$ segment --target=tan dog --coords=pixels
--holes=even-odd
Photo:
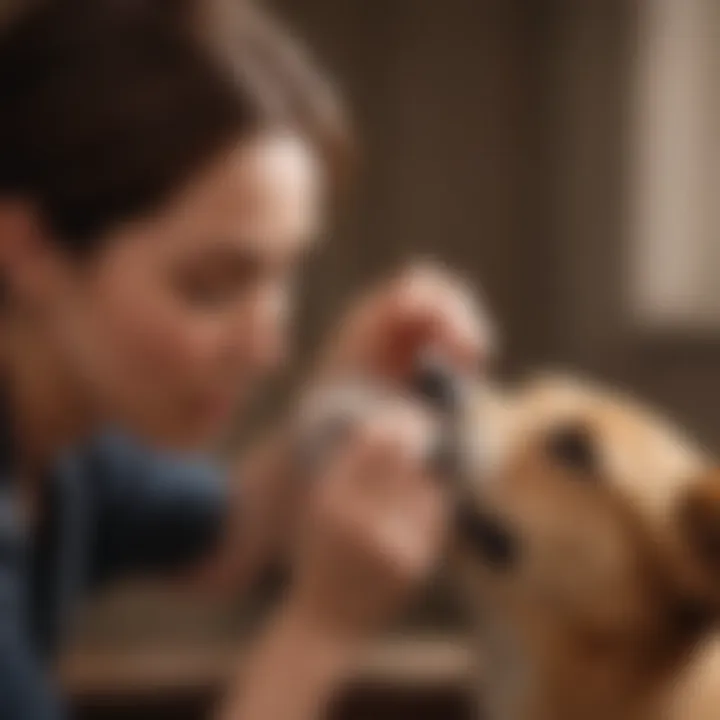
[[[716,643],[714,624],[720,613],[720,476],[705,453],[653,413],[628,400],[583,383],[554,378],[542,380],[512,394],[480,391],[467,406],[462,417],[465,521],[457,559],[464,593],[476,622],[483,718],[498,720],[704,720],[720,717],[720,644]]]

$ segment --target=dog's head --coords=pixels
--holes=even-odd
[[[535,381],[516,391],[500,392],[484,389],[467,403],[462,420],[464,471],[461,478],[459,560],[471,588],[468,595],[489,623],[503,623],[536,642],[568,646],[636,641],[645,633],[659,642],[676,643],[681,633],[694,632],[720,608],[720,473],[714,472],[707,456],[677,429],[631,400],[582,382],[555,377]]]
[[[498,390],[485,383],[465,384],[452,397],[440,378],[423,385],[423,395],[450,414],[455,437],[451,489],[457,500],[457,557],[471,589],[469,595],[489,620],[505,620],[519,631],[542,626],[548,635],[596,641],[623,640],[645,630],[653,635],[673,628],[694,629],[720,611],[720,471],[714,471],[710,458],[672,424],[628,398],[586,382],[556,376],[539,379],[512,390]],[[315,428],[338,425],[327,418],[350,418],[378,401],[364,386],[339,393],[325,392],[314,416],[303,425]],[[314,432],[320,439],[333,433]]]

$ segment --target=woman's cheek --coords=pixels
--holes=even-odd
[[[123,384],[126,389],[127,397],[116,397],[117,405],[129,421],[139,426],[147,424],[150,434],[191,440],[195,435],[217,430],[226,413],[224,407],[214,408],[226,389],[229,398],[231,388],[217,370],[218,340],[219,334],[215,322],[201,318],[168,318],[160,326],[148,321],[135,329],[134,341],[126,346],[127,367],[133,367],[133,372],[125,373],[125,384],[118,383],[117,391]]]
[[[292,288],[287,284],[275,283],[261,290],[256,297],[251,310],[245,313],[246,320],[240,337],[245,337],[246,353],[251,356],[254,369],[260,374],[275,371],[286,361],[289,353],[289,340],[292,299]]]
[[[166,303],[159,303],[148,298],[147,302],[130,302],[118,303],[113,309],[99,314],[101,344],[107,349],[106,358],[109,366],[116,365],[116,375],[125,375],[125,382],[117,383],[123,387],[132,386],[127,390],[132,396],[134,387],[139,386],[149,398],[161,392],[179,392],[183,384],[192,383],[193,374],[200,374],[208,343],[205,339],[208,335],[205,320]]]
[[[168,317],[162,322],[147,328],[138,351],[147,358],[149,371],[158,376],[156,380],[162,383],[164,377],[186,385],[191,389],[199,382],[207,382],[212,376],[221,347],[223,322],[221,318],[209,316],[188,311],[180,311],[172,317]]]

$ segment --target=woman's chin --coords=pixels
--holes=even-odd
[[[192,452],[206,450],[215,447],[226,431],[226,426],[192,424],[185,426],[177,426],[144,434],[145,440],[154,447],[162,450],[184,452]]]
[[[189,422],[182,427],[178,427],[176,432],[172,434],[175,440],[174,445],[178,447],[191,449],[206,448],[215,445],[229,432],[234,416],[232,409],[226,412],[198,418],[193,422]]]
[[[231,410],[226,413],[204,414],[190,414],[184,417],[178,412],[173,417],[160,419],[155,422],[147,422],[147,418],[142,422],[125,424],[126,429],[143,442],[160,450],[190,452],[212,448],[226,435],[230,428],[234,415]]]

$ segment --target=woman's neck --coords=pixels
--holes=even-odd
[[[59,453],[81,440],[92,426],[92,413],[89,405],[79,389],[79,384],[67,370],[66,365],[42,335],[26,324],[5,318],[2,323],[2,341],[1,350],[2,370],[12,434],[13,447],[19,472],[26,476],[36,476],[42,473]]]

